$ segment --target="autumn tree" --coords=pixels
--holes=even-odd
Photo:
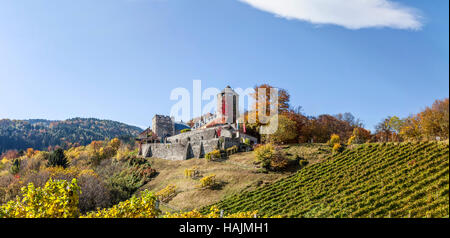
[[[421,124],[421,128],[423,136],[427,139],[436,139],[437,136],[443,139],[449,139],[449,98],[435,101],[431,107],[427,107],[423,112],[419,113]]]
[[[117,138],[112,139],[109,143],[109,147],[110,146],[117,151],[121,145],[121,141]]]
[[[413,116],[411,116],[403,120],[403,122],[399,130],[402,137],[407,140],[434,140],[438,138],[445,140],[449,138],[449,99],[447,98],[443,100],[436,100],[431,107],[428,107],[423,111]]]
[[[33,157],[33,156],[35,153],[34,149],[32,148],[28,148],[26,152],[26,156],[29,158]]]
[[[255,113],[257,124],[259,124],[260,115],[265,116],[271,115],[271,110],[279,113],[288,111],[289,109],[290,94],[284,89],[278,88],[278,98],[273,98],[273,95],[271,95],[271,89],[277,89],[271,85],[265,84],[254,87],[255,92],[251,94],[254,101],[252,108]],[[276,100],[278,100],[278,108],[273,108],[277,106],[276,105]]]
[[[355,127],[364,127],[363,123],[361,120],[361,119],[355,117],[352,113],[348,112],[344,113],[340,113],[334,116],[337,119],[348,123],[350,126]]]
[[[420,126],[420,121],[419,117],[415,116],[411,116],[405,119],[404,120],[402,126],[400,130],[400,134],[403,139],[408,140],[418,141],[422,138]]]
[[[279,115],[278,118],[278,126],[277,130],[274,134],[266,135],[264,137],[265,141],[277,144],[292,143],[296,143],[297,141],[298,135],[298,131],[296,122],[292,120],[288,117],[285,115]]]
[[[19,152],[16,150],[9,150],[5,152],[2,156],[2,158],[7,158],[5,159],[11,160],[19,157]]]
[[[348,122],[340,120],[330,115],[321,115],[318,117],[309,117],[307,124],[303,128],[300,134],[307,138],[308,142],[322,143],[326,143],[328,141],[332,134],[338,134],[341,140],[346,141],[352,136],[353,128]]]
[[[296,140],[291,142],[299,143],[303,143],[308,141],[304,138],[303,131],[306,126],[308,122],[308,118],[301,113],[301,107],[297,107],[289,110],[290,111],[284,112],[281,114],[286,117],[295,123],[295,127],[297,136]]]
[[[371,132],[370,131],[360,127],[356,127],[355,129],[354,127],[353,133],[349,140],[348,141],[348,145],[355,144],[361,144],[366,142],[370,140],[371,136]]]

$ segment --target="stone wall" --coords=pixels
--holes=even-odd
[[[219,144],[219,138],[214,139],[199,141],[195,141],[185,144],[177,143],[153,143],[143,144],[141,148],[140,155],[147,158],[148,157],[163,158],[163,159],[179,161],[180,160],[185,160],[193,158],[203,158],[205,154],[210,152],[218,148]]]
[[[146,144],[142,145],[141,155],[144,157],[150,157],[163,158],[169,160],[186,160],[187,158],[187,154],[188,150],[186,145],[165,143],[148,143],[150,144]]]
[[[241,139],[239,138],[228,138],[227,137],[223,138],[223,140],[222,149],[224,150],[231,147],[236,146],[238,146],[239,147],[241,143],[240,142]]]
[[[220,149],[224,150],[231,147],[236,146],[240,147],[242,142],[243,138],[237,137],[237,134],[231,126],[223,126],[221,130],[221,137],[218,139],[216,131],[219,128],[212,128],[190,131],[166,138],[167,143],[153,143],[143,144],[140,151],[140,155],[146,157],[154,157],[172,160],[184,160],[192,158],[203,158],[208,153],[214,150]],[[248,136],[249,138],[256,139]]]
[[[214,128],[207,128],[209,129],[195,130],[183,133],[167,138],[167,141],[171,143],[180,144],[186,144],[191,142],[198,141],[214,139],[216,138],[216,129]]]

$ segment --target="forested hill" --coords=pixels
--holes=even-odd
[[[110,120],[102,120],[91,118],[74,118],[62,121],[54,121],[37,119],[27,120],[14,120],[4,119],[0,120],[0,153],[10,149],[21,150],[32,148],[42,150],[46,149],[50,146],[55,146],[86,145],[95,140],[100,140],[109,139],[117,137],[126,140],[131,140],[143,130],[141,128]]]

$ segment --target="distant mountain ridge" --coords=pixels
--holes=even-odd
[[[140,133],[143,129],[138,127],[125,124],[120,122],[109,120],[104,120],[93,118],[77,118],[63,120],[50,120],[40,119],[20,120],[0,119],[0,153],[11,149],[22,150],[29,148],[44,150],[51,146],[83,145],[87,145],[94,140],[101,140],[115,138],[115,137],[130,141]]]

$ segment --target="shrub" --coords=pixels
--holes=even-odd
[[[40,171],[41,168],[45,168],[45,163],[46,161],[40,158],[42,157],[39,156],[33,156],[35,157],[26,159],[26,164],[23,166],[25,171],[31,172],[32,171]]]
[[[368,141],[369,141],[371,136],[370,131],[366,130],[367,129],[356,127],[358,128],[354,128],[352,135],[349,139],[347,143],[348,145],[357,144],[362,144]]]
[[[199,167],[195,166],[189,169],[185,169],[184,173],[186,178],[195,178],[199,176],[200,172],[199,173],[198,168]]]
[[[333,150],[332,148],[333,153],[337,153],[341,152],[343,148],[342,148],[341,144],[337,143],[335,145],[334,143]]]
[[[356,136],[352,135],[348,140],[347,145],[350,145],[355,144],[356,140]]]
[[[229,148],[226,149],[226,151],[227,155],[231,155],[237,153],[239,149],[239,147],[235,145],[236,146],[233,146]]]
[[[205,159],[208,161],[213,161],[217,159],[220,159],[221,158],[221,154],[220,150],[215,150],[210,152],[205,155]]]
[[[80,169],[76,167],[70,167],[66,169],[62,168],[64,167],[50,167],[45,169],[49,172],[49,174],[50,178],[54,179],[71,181],[72,179],[77,178],[80,172]]]
[[[270,142],[276,144],[283,144],[293,142],[295,142],[298,136],[298,130],[296,122],[292,120],[288,117],[284,115],[279,115],[278,118],[277,125],[275,125],[277,129],[275,133],[269,135],[263,136],[263,139],[268,142]],[[271,118],[270,123],[275,123],[274,119],[276,117]]]
[[[37,151],[33,151],[35,150],[32,148],[28,148],[26,151],[26,157],[28,158],[32,158],[35,154]]]
[[[48,167],[53,167],[60,166],[64,168],[68,167],[68,162],[66,157],[65,156],[64,151],[60,148],[59,148],[53,152],[49,155],[47,166]]]
[[[270,160],[270,168],[271,170],[280,171],[288,167],[289,163],[289,159],[284,156],[281,152],[277,151],[275,151],[275,152]]]
[[[141,187],[144,183],[139,177],[133,174],[126,170],[115,174],[107,180],[110,190],[112,204],[123,201],[131,197],[134,192]]]
[[[115,138],[111,140],[108,145],[112,147],[115,151],[117,151],[121,145],[121,141],[117,138]]]
[[[79,206],[80,212],[84,213],[90,211],[95,210],[98,208],[103,208],[107,207],[111,205],[111,200],[108,188],[106,183],[100,179],[98,175],[92,170],[82,170],[78,176],[79,185],[82,192],[79,198]]]
[[[181,133],[185,133],[191,131],[191,129],[183,129],[179,132]]]
[[[10,160],[5,157],[4,156],[0,162],[3,164],[5,164],[9,163]]]
[[[271,159],[272,159],[275,153],[275,150],[272,144],[265,144],[267,145],[262,145],[256,148],[255,149],[253,153],[254,153],[255,159],[262,167],[267,169],[270,168]]]
[[[163,202],[169,202],[175,195],[176,197],[176,186],[172,184],[170,184],[166,186],[166,187],[155,194],[157,198]]]
[[[329,145],[333,147],[335,144],[340,143],[340,139],[339,135],[335,134],[332,134],[330,140],[328,142]]]
[[[152,177],[156,175],[156,170],[152,168],[150,164],[146,159],[134,156],[131,156],[128,160],[128,165],[130,169],[130,172],[137,176],[142,180],[143,180],[143,183],[147,183]]]
[[[50,179],[43,188],[37,187],[37,188],[31,183],[21,189],[22,194],[21,198],[19,197],[12,201],[0,206],[0,218],[73,218],[78,217],[79,214],[78,205],[80,189],[75,178],[71,183],[64,180],[55,180]]]
[[[211,188],[215,186],[216,184],[216,175],[212,174],[211,175],[204,177],[200,180],[199,188]]]
[[[113,203],[116,203],[124,200],[130,198],[133,193],[138,189],[149,181],[156,174],[156,170],[152,169],[150,163],[143,158],[136,157],[130,155],[126,160],[125,164],[118,162],[118,163],[123,165],[110,165],[116,166],[113,171],[109,174],[104,175],[107,179],[111,194],[111,199]],[[110,160],[104,160],[107,161],[112,161]]]
[[[108,146],[100,148],[99,153],[100,160],[107,159],[114,157],[116,155],[117,151],[114,147],[108,145]]]
[[[300,169],[301,168],[302,168],[306,167],[309,163],[309,161],[304,159],[303,159],[299,160]]]
[[[161,213],[156,207],[156,202],[157,198],[152,193],[146,190],[141,193],[140,197],[134,196],[129,199],[118,204],[110,208],[106,209],[102,209],[95,212],[92,212],[80,217],[85,218],[156,218]]]

